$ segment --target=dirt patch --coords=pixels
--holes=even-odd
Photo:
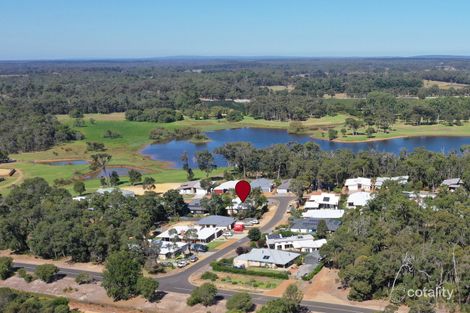
[[[26,291],[50,295],[68,297],[71,301],[71,307],[83,308],[83,311],[89,313],[107,313],[162,312],[187,313],[185,312],[200,313],[204,313],[208,311],[215,313],[222,313],[226,311],[224,300],[218,302],[217,305],[206,308],[200,304],[190,308],[186,304],[187,294],[171,293],[165,294],[159,302],[149,302],[141,297],[137,297],[126,301],[119,301],[115,302],[106,295],[106,291],[97,283],[83,285],[79,285],[71,278],[67,277],[53,283],[47,284],[39,280],[36,280],[29,284],[19,277],[14,276],[4,281],[0,281],[0,286]]]
[[[121,187],[121,189],[131,191],[135,193],[137,195],[142,195],[147,191],[151,191],[157,193],[164,193],[172,189],[176,189],[182,184],[180,183],[164,183],[160,184],[155,184],[155,189],[148,190],[144,190],[142,185],[136,186],[131,186]]]
[[[289,279],[290,280],[285,280],[274,289],[267,291],[263,294],[271,296],[282,297],[283,294],[289,285],[298,283],[298,281],[297,280]]]
[[[302,289],[304,293],[304,300],[317,301],[331,303],[335,304],[356,306],[378,310],[383,310],[388,303],[382,300],[373,300],[361,302],[359,303],[348,300],[347,297],[349,290],[341,288],[338,276],[338,270],[333,270],[326,268],[324,268],[313,278],[312,283],[302,282]]]
[[[37,265],[48,263],[49,264],[53,264],[61,268],[67,268],[95,272],[102,272],[104,268],[103,265],[88,263],[75,263],[70,261],[70,258],[66,258],[58,260],[47,260],[37,257],[29,255],[21,255],[13,254],[8,250],[0,250],[0,256],[8,256],[13,258],[14,262],[30,264]]]

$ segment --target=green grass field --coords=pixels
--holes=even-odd
[[[36,163],[39,161],[77,159],[89,160],[92,153],[86,151],[86,141],[101,142],[105,144],[108,153],[112,155],[111,165],[129,166],[141,168],[146,172],[145,176],[153,176],[158,183],[175,182],[181,182],[186,180],[186,174],[183,170],[171,169],[167,163],[151,160],[138,152],[152,141],[148,137],[151,130],[157,127],[162,127],[170,129],[187,126],[196,127],[203,131],[209,131],[232,128],[249,127],[286,129],[290,126],[288,121],[274,121],[258,120],[246,116],[242,122],[228,122],[224,120],[196,120],[187,118],[182,121],[171,123],[133,122],[125,120],[124,113],[113,113],[111,114],[87,114],[84,119],[86,123],[85,127],[73,127],[73,119],[65,115],[58,115],[59,120],[84,134],[86,139],[60,145],[45,151],[10,155],[18,162],[2,165],[3,168],[12,167],[19,170],[17,174],[0,183],[0,192],[6,193],[11,185],[19,183],[24,179],[37,176],[42,177],[51,183],[56,179],[69,179],[89,172],[89,165],[77,165],[55,166]],[[327,129],[331,127],[339,131],[337,141],[352,142],[371,140],[390,139],[395,137],[448,135],[453,136],[470,136],[470,123],[465,123],[461,126],[431,125],[415,126],[398,123],[394,125],[389,133],[378,132],[370,139],[364,134],[343,136],[340,131],[344,126],[344,120],[349,116],[341,114],[334,116],[328,116],[318,119],[311,118],[301,123],[307,128],[307,134],[317,138],[328,139]],[[87,191],[95,191],[99,186],[99,179],[85,180]],[[111,130],[119,133],[123,136],[115,139],[103,138],[105,130]],[[195,170],[195,178],[206,177],[199,170]],[[219,175],[225,170],[221,168],[211,174]],[[94,123],[90,123],[90,118],[95,119]],[[72,189],[71,184],[64,188]],[[120,178],[125,183],[126,178]],[[359,131],[364,133],[364,128]]]

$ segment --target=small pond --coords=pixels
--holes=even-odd
[[[45,164],[54,166],[58,166],[75,165],[84,165],[88,164],[88,161],[84,160],[66,160],[64,161],[55,161],[44,163]]]

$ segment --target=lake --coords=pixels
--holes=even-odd
[[[88,164],[88,161],[84,160],[68,160],[64,161],[57,161],[45,162],[44,164],[50,165],[53,166],[57,166],[74,165],[84,165]]]
[[[470,144],[470,137],[441,137],[429,136],[421,137],[399,138],[387,140],[355,143],[343,143],[333,142],[326,140],[315,139],[305,135],[297,135],[289,134],[286,130],[253,128],[241,128],[237,129],[230,129],[207,132],[206,134],[212,142],[196,145],[186,140],[172,141],[167,143],[157,144],[150,144],[140,152],[154,160],[171,162],[176,169],[182,166],[180,158],[183,152],[187,152],[190,158],[190,166],[196,169],[195,155],[197,151],[206,150],[211,151],[218,147],[230,142],[244,141],[249,142],[256,148],[261,148],[268,147],[275,144],[283,144],[291,142],[305,143],[311,141],[316,143],[320,146],[321,150],[328,151],[342,149],[349,149],[355,152],[373,150],[381,152],[387,152],[395,154],[399,154],[401,150],[413,151],[416,147],[422,147],[428,150],[432,151],[448,153],[452,151],[459,151],[460,147],[465,144]],[[224,158],[218,155],[214,155],[217,166],[224,166],[227,164]]]

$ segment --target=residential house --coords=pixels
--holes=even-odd
[[[245,254],[242,254],[234,258],[233,262],[234,266],[241,267],[248,267],[252,266],[257,267],[280,268],[287,268],[293,264],[298,257],[301,255],[297,253],[279,250],[269,249],[261,248],[263,249],[253,249],[249,252]]]
[[[240,181],[238,180],[231,180],[233,181],[228,181],[221,184],[213,189],[214,193],[218,194],[222,194],[228,191],[233,190],[235,189],[235,185]]]
[[[314,240],[313,235],[296,235],[287,237],[283,237],[282,235],[273,234],[266,236],[266,243],[269,249],[284,250],[289,250],[299,252],[311,252],[319,249],[322,245],[326,243],[326,239]]]
[[[207,209],[201,206],[201,199],[193,199],[192,201],[188,203],[188,207],[191,214],[205,214],[209,211]]]
[[[450,191],[454,191],[460,187],[464,186],[463,185],[463,180],[460,178],[450,178],[452,179],[447,179],[442,182],[441,185],[442,186],[447,186]]]
[[[309,210],[303,213],[302,216],[306,218],[327,219],[337,219],[341,218],[344,214],[344,210],[338,209],[322,209],[320,210]]]
[[[277,193],[280,194],[286,194],[290,192],[290,184],[292,180],[290,179],[286,179],[288,180],[283,180],[281,184],[277,187]]]
[[[350,193],[360,191],[371,191],[372,189],[372,182],[370,178],[367,178],[360,177],[356,178],[351,178],[346,180],[345,183],[345,188],[346,186],[348,192]]]
[[[111,193],[115,191],[120,192],[123,196],[128,197],[135,197],[135,193],[131,191],[118,188],[114,188],[112,187],[110,188],[100,188],[95,192],[103,195],[107,193]]]
[[[159,245],[159,252],[158,257],[161,261],[162,260],[170,259],[178,257],[179,255],[188,253],[189,247],[189,243],[179,242],[171,242],[158,240],[154,240],[150,242],[152,243],[151,244]]]
[[[403,191],[403,193],[408,199],[413,200],[420,206],[424,208],[426,208],[426,199],[434,199],[437,195],[436,193],[424,191],[417,192]]]
[[[261,178],[253,180],[250,182],[251,188],[252,190],[258,188],[263,192],[272,192],[273,190],[274,183],[273,180],[264,178]]]
[[[207,243],[221,236],[226,228],[220,227],[212,227],[194,226],[184,225],[182,226],[175,226],[163,232],[156,237],[164,241],[170,242],[177,241],[175,242],[185,241],[198,242],[203,243]],[[188,238],[185,236],[186,232],[191,229],[195,231],[194,237]]]
[[[204,196],[207,192],[206,190],[201,187],[200,180],[196,180],[198,181],[191,181],[183,183],[178,189],[179,193],[183,195],[197,195]]]
[[[314,209],[338,209],[339,202],[340,198],[341,197],[337,195],[332,193],[322,193],[318,195],[312,195],[309,199],[305,204],[304,208],[307,210]]]
[[[232,200],[232,204],[226,207],[227,213],[230,215],[235,215],[241,212],[241,211],[250,209],[250,207],[248,203],[242,203],[242,201],[237,197]]]
[[[378,177],[375,179],[374,186],[375,189],[380,189],[385,182],[388,181],[394,181],[401,185],[406,185],[409,179],[409,176],[397,176],[395,177]]]
[[[373,196],[370,192],[366,192],[361,191],[350,194],[347,199],[347,207],[350,208],[355,208],[361,206],[361,207],[366,205],[373,197]]]
[[[224,216],[214,215],[210,215],[199,220],[197,223],[199,225],[206,228],[220,228],[225,230],[229,230],[232,229],[236,221],[235,218]]]
[[[319,224],[321,220],[324,220],[329,231],[332,232],[336,231],[341,224],[341,221],[337,219],[328,219],[308,218],[304,218],[302,219],[294,220],[290,228],[291,231],[297,233],[315,233]]]

